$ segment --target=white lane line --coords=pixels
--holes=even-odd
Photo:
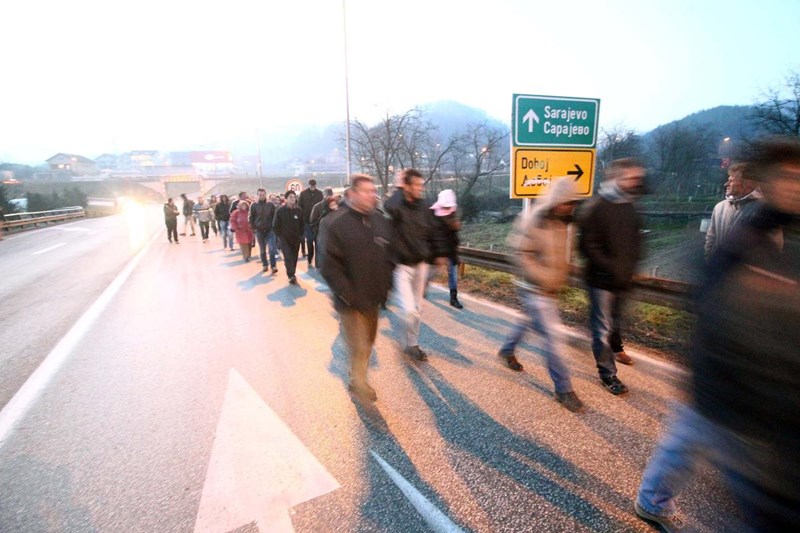
[[[164,229],[160,228],[149,241],[114,279],[98,298],[84,313],[62,339],[58,343],[0,412],[0,448],[4,445],[14,428],[24,417],[54,377],[78,343],[89,330],[122,286],[144,256],[153,242],[157,239]]]
[[[37,255],[45,253],[61,247],[67,244],[66,242],[63,242],[58,244],[33,253],[31,254],[33,255]]]
[[[462,529],[453,522],[443,513],[430,502],[410,483],[406,480],[392,467],[375,452],[371,449],[370,452],[382,468],[406,497],[432,530],[438,533],[464,533]]]

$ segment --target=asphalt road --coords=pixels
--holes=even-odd
[[[92,325],[81,332],[62,367],[46,384],[0,448],[0,530],[4,532],[57,531],[267,531],[271,530],[322,531],[652,531],[632,514],[633,499],[644,467],[686,376],[676,367],[638,355],[636,365],[619,370],[632,392],[616,398],[600,387],[586,343],[577,337],[568,352],[577,392],[590,409],[573,415],[553,401],[551,385],[532,335],[519,356],[526,370],[517,374],[502,366],[495,353],[516,318],[509,310],[465,296],[462,312],[448,306],[445,292],[433,289],[425,306],[421,342],[431,358],[425,363],[410,362],[398,349],[399,314],[392,302],[382,316],[370,376],[380,398],[372,407],[355,403],[345,391],[346,357],[325,284],[301,261],[298,268],[300,287],[290,286],[282,269],[277,276],[263,275],[257,261],[245,265],[238,254],[222,251],[219,238],[203,245],[197,236],[169,245],[163,230],[142,248],[127,246],[128,219],[117,217],[69,225],[99,229],[49,252],[30,254],[56,245],[71,232],[54,230],[0,243],[4,309],[1,395],[9,399],[34,368],[141,248],[140,259]],[[704,469],[680,501],[684,516],[705,531],[736,531],[733,507],[716,475]],[[156,210],[138,221],[145,237],[161,223]],[[290,523],[278,522],[281,505]]]

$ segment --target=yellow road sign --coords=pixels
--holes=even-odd
[[[576,191],[579,196],[588,197],[592,195],[595,160],[595,149],[542,149],[513,147],[513,163],[511,178],[511,198],[532,198],[540,196],[545,193],[552,179],[559,177],[568,177],[574,179],[576,186]]]

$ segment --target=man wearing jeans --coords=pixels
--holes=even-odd
[[[590,323],[592,339],[592,350],[603,386],[615,395],[626,393],[629,389],[618,379],[616,364],[610,340],[611,335],[619,326],[621,311],[641,254],[640,218],[634,205],[635,198],[643,193],[645,172],[644,166],[632,157],[611,162],[607,170],[607,175],[598,193],[581,211],[579,218],[581,232],[580,247],[587,259],[585,274],[589,292],[591,311]]]
[[[576,202],[574,182],[571,177],[552,181],[545,196],[538,198],[530,214],[519,216],[507,241],[514,250],[513,261],[518,267],[521,280],[516,281],[527,316],[517,323],[511,335],[501,348],[499,355],[504,358],[511,369],[519,371],[523,368],[515,356],[515,349],[528,328],[540,335],[549,373],[555,387],[555,399],[571,412],[583,411],[583,404],[574,392],[568,368],[562,357],[564,343],[558,307],[557,294],[566,285],[570,268],[568,258],[572,245],[570,226]]]
[[[684,524],[676,515],[675,500],[691,479],[696,464],[703,458],[721,471],[747,524],[726,524],[733,531],[796,531],[800,526],[800,338],[800,139],[780,137],[758,141],[744,148],[745,176],[759,183],[765,200],[753,205],[753,209],[735,225],[712,252],[697,297],[697,321],[690,358],[693,374],[690,380],[690,404],[680,408],[644,472],[634,508],[637,515],[669,532],[685,530]],[[783,235],[786,241],[776,242],[775,234]]]
[[[431,233],[433,225],[432,213],[423,197],[424,189],[424,178],[416,169],[405,169],[398,174],[399,187],[385,203],[385,209],[392,219],[392,223],[397,240],[397,249],[399,262],[394,273],[394,289],[398,297],[405,325],[404,337],[404,353],[422,362],[427,359],[427,355],[419,346],[419,338],[422,304],[429,271],[427,260],[431,259]]]
[[[276,211],[275,205],[268,201],[265,189],[259,188],[257,192],[259,200],[250,206],[249,219],[249,224],[254,233],[259,246],[260,258],[263,271],[264,272],[271,268],[273,274],[277,273],[276,262],[275,264],[274,238],[270,238],[273,228],[273,223]],[[267,248],[269,245],[269,263],[267,259]]]
[[[332,221],[326,231],[326,245],[323,250],[322,274],[333,293],[334,306],[339,315],[341,332],[348,349],[350,367],[348,388],[357,399],[375,401],[378,396],[367,380],[368,365],[377,330],[380,305],[385,301],[392,282],[392,244],[393,240],[390,223],[376,210],[377,204],[376,187],[372,178],[365,175],[354,175],[351,179],[351,186],[348,196],[348,207],[342,207],[337,217],[327,217]]]

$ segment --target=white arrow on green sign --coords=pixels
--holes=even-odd
[[[600,99],[546,96],[513,94],[513,140],[514,146],[594,148],[596,143]]]

